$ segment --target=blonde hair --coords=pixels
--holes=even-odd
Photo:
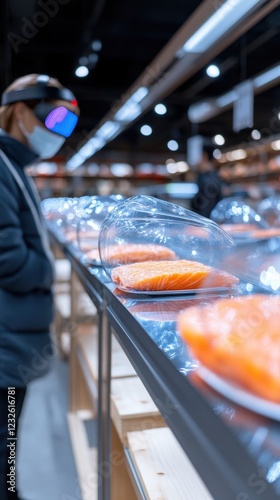
[[[37,80],[40,75],[38,74],[31,74],[20,77],[13,82],[6,88],[4,92],[9,92],[18,90],[22,90],[37,85]],[[9,133],[11,129],[13,118],[14,104],[10,104],[8,105],[0,107],[0,127],[4,130]],[[64,87],[61,84],[57,79],[50,77],[47,86],[54,87],[61,89]],[[65,106],[70,110],[79,116],[79,110],[78,106],[74,106],[70,103],[65,101]],[[33,101],[24,101],[26,105],[32,108],[32,104],[35,100]]]

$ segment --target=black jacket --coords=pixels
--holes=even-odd
[[[11,385],[21,387],[47,370],[51,355],[51,347],[49,335],[49,330],[53,314],[52,294],[51,290],[53,279],[52,257],[48,245],[47,234],[36,197],[36,193],[24,171],[24,167],[36,159],[36,155],[28,148],[4,132],[0,130],[0,387]]]

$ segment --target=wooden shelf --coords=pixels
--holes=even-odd
[[[161,427],[165,426],[166,424],[154,402],[145,388],[138,376],[112,379],[111,384],[111,417],[116,429],[123,444],[127,447],[127,433],[133,431]]]
[[[85,427],[85,421],[94,418],[90,411],[78,411],[76,412],[69,412],[67,416],[70,436],[72,446],[78,475],[82,498],[82,500],[97,500],[98,494],[98,483],[97,460],[97,449],[89,446],[89,444]]]
[[[132,461],[137,473],[147,500],[214,500],[188,458],[180,446],[169,428],[161,428],[136,432],[132,432],[128,434],[128,448]]]
[[[85,362],[93,380],[97,383],[98,377],[98,333],[96,328],[92,329],[85,329],[82,335],[77,335],[77,342],[81,350]],[[113,335],[112,342],[112,379],[135,376],[136,372]]]

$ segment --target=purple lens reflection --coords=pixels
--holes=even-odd
[[[66,117],[68,110],[64,107],[61,106],[54,109],[54,110],[50,112],[45,121],[45,124],[48,129],[53,129],[57,123],[61,123],[64,119]]]
[[[78,120],[78,116],[74,113],[63,106],[61,106],[51,110],[47,116],[42,119],[41,116],[36,115],[40,120],[44,122],[45,126],[51,131],[65,137],[69,137],[72,133],[76,125]]]

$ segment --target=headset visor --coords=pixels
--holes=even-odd
[[[63,106],[59,106],[55,107],[47,103],[39,103],[34,109],[34,113],[37,118],[44,124],[47,129],[64,137],[69,137],[72,133],[76,125],[78,120],[78,116],[74,113]]]

